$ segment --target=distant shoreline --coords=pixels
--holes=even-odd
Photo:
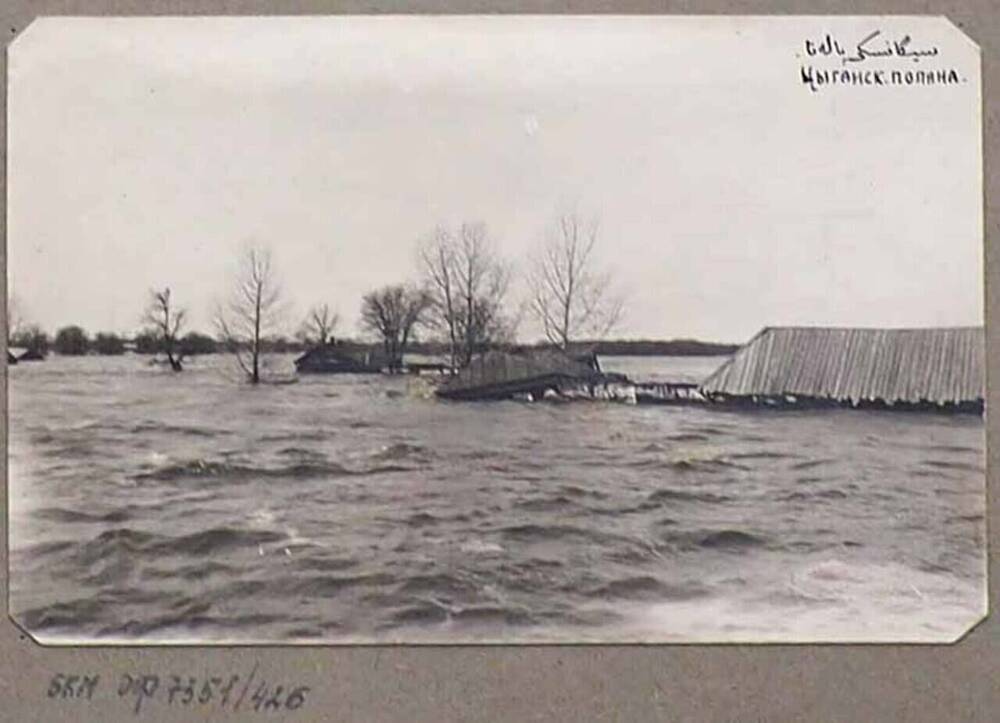
[[[741,346],[736,344],[725,344],[688,339],[659,340],[643,339],[615,339],[611,340],[580,340],[571,343],[571,351],[590,352],[604,356],[728,356],[736,352]],[[449,349],[446,342],[411,342],[406,349],[408,353],[431,355],[446,355]],[[550,344],[542,342],[499,345],[499,349],[536,349],[551,348]],[[378,348],[379,344],[363,344],[364,347]]]
[[[616,339],[612,340],[583,340],[571,343],[571,352],[592,353],[603,356],[730,356],[741,347],[737,344],[727,344],[687,339],[659,340],[642,339]],[[311,345],[295,340],[264,340],[264,353],[289,353],[300,354],[310,349]],[[442,356],[450,353],[446,341],[409,342],[406,353],[433,356]],[[153,356],[161,352],[155,349],[135,350],[129,341],[120,348],[104,354],[90,348],[85,355],[105,355],[114,356],[126,353]],[[356,351],[376,350],[381,348],[381,344],[345,339],[339,342]],[[495,348],[506,350],[522,349],[526,350],[551,348],[550,344],[541,342],[499,345]],[[214,348],[188,351],[186,355],[190,357],[219,353],[230,353]]]
[[[616,340],[589,342],[581,343],[588,345],[592,344],[594,352],[599,355],[612,356],[728,356],[736,352],[741,346],[736,344],[725,344],[685,339],[677,340]]]
[[[592,352],[598,355],[609,356],[728,356],[734,353],[741,347],[737,344],[726,344],[688,339],[658,340],[643,339],[615,339],[611,340],[580,340],[571,343],[571,350],[582,352]],[[411,353],[433,355],[448,353],[448,344],[439,342],[416,342],[409,345],[407,351]],[[497,347],[503,349],[536,349],[551,348],[552,345],[544,342],[503,345]]]

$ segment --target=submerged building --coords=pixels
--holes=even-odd
[[[313,347],[294,360],[296,371],[300,373],[333,374],[376,374],[388,370],[390,366],[389,357],[379,346],[337,341]],[[439,356],[405,353],[398,370],[414,374],[431,372],[442,374],[450,371],[450,366],[445,357]]]
[[[603,373],[595,354],[571,355],[558,350],[522,351],[491,351],[480,355],[436,391],[437,396],[447,399],[462,400],[493,400],[508,399],[523,395],[539,400],[549,391],[563,390],[590,384],[601,384],[620,376]]]
[[[328,374],[349,373],[378,373],[385,365],[385,356],[360,345],[331,341],[308,350],[294,361],[297,373],[324,373]]]
[[[709,401],[775,405],[792,404],[842,405],[860,407],[936,408],[960,411],[982,411],[985,393],[985,336],[983,327],[896,329],[786,327],[767,327],[755,336],[701,384],[700,391]]]

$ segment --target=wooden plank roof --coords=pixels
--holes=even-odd
[[[534,379],[544,378],[556,376],[570,379],[585,380],[593,379],[601,376],[599,371],[578,360],[558,351],[535,351],[528,353],[514,353],[498,351],[490,351],[474,358],[471,363],[442,387],[442,395],[458,393],[462,391],[508,384],[514,382],[529,382]]]
[[[845,401],[926,402],[946,404],[983,400],[985,393],[985,338],[983,327],[924,328],[904,329],[790,327],[769,327],[762,330],[703,382],[701,388],[705,393],[735,396],[769,396],[788,395]]]

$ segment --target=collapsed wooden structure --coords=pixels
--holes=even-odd
[[[434,391],[438,397],[455,400],[496,400],[516,398],[541,399],[549,392],[563,393],[623,380],[622,375],[603,373],[595,354],[572,356],[558,350],[515,351],[491,351],[474,358],[471,363]]]
[[[634,396],[636,404],[673,405],[700,404],[706,401],[697,383],[687,382],[634,382],[635,392]]]
[[[757,334],[699,386],[701,394],[710,402],[778,406],[840,406],[982,412],[985,392],[985,335],[982,327],[891,329],[855,328],[767,327]]]
[[[733,406],[805,407],[849,406],[853,407],[983,412],[985,391],[985,336],[983,327],[893,329],[805,327],[766,327],[740,348],[700,384],[687,381],[634,381],[621,374],[603,372],[594,351],[527,348],[484,352],[455,374],[441,359],[415,358],[403,367],[411,373],[448,373],[448,379],[434,389],[437,397],[454,400],[542,399],[553,394],[560,398],[603,398],[641,404],[717,404]],[[299,372],[352,373],[376,373],[385,368],[385,360],[369,347],[331,343],[309,351],[294,362]]]
[[[631,401],[640,404],[712,404],[760,407],[847,407],[970,412],[983,412],[985,389],[985,335],[982,327],[889,329],[863,328],[766,327],[699,384],[687,382],[638,382],[602,371],[595,355],[573,356],[557,351],[491,352],[481,356],[436,391],[438,396],[449,399],[507,399],[517,397],[540,399],[552,390],[563,396],[579,396],[579,390],[588,390],[593,398],[595,388],[611,384],[626,385],[631,391]]]

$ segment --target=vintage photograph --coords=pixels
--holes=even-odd
[[[9,616],[42,644],[954,642],[986,614],[982,142],[979,48],[943,17],[345,16],[341,17],[48,18],[37,20],[11,44],[8,68],[6,339]]]

